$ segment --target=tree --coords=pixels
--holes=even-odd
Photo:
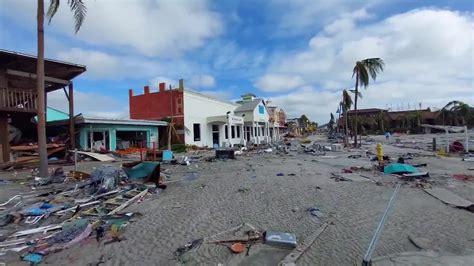
[[[352,99],[348,91],[348,90],[345,89],[343,90],[342,101],[343,114],[345,126],[345,136],[346,142],[347,144],[348,128],[348,113],[347,113],[350,109],[353,103]]]
[[[37,0],[37,39],[38,37],[37,46],[37,67],[36,71],[37,79],[37,90],[38,96],[37,101],[38,125],[37,123],[38,141],[38,146],[40,161],[40,171],[39,173],[41,177],[47,177],[48,173],[48,163],[46,141],[46,112],[44,74],[44,49],[45,51],[44,42],[44,0]],[[68,0],[67,2],[71,10],[74,14],[75,24],[75,33],[78,32],[85,18],[86,12],[86,7],[82,1],[83,0]],[[47,15],[50,23],[59,8],[60,0],[50,0],[50,3]]]
[[[443,123],[444,121],[444,115],[448,113],[453,114],[454,116],[454,122],[457,126],[458,120],[458,118],[461,117],[462,123],[464,125],[466,125],[466,118],[468,118],[471,109],[469,105],[461,101],[451,101],[442,108],[443,118]]]
[[[354,92],[355,94],[354,106],[355,118],[354,136],[355,138],[354,144],[357,148],[357,135],[358,131],[357,127],[358,121],[357,108],[359,92],[359,86],[363,86],[365,89],[369,84],[370,78],[375,81],[378,73],[384,70],[384,61],[380,58],[369,58],[361,61],[357,61],[353,69],[353,77],[355,76],[356,80]]]
[[[332,113],[330,113],[330,119],[327,125],[327,127],[330,133],[331,132],[332,132],[334,128],[335,120],[334,114]]]

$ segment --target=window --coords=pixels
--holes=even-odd
[[[219,132],[219,125],[212,125],[212,131],[215,132]]]
[[[180,114],[181,114],[182,111],[180,107],[177,108],[177,113]]]
[[[229,126],[225,125],[225,139],[228,139],[229,138],[228,133],[228,127]]]
[[[264,114],[266,112],[264,111],[265,109],[263,105],[259,105],[259,112],[260,114]]]
[[[261,132],[260,127],[257,127],[257,136],[261,136]]]
[[[235,126],[231,126],[231,134],[232,138],[235,138]]]
[[[200,124],[195,124],[197,123],[193,124],[193,129],[194,141],[199,141],[201,140],[200,135],[201,135],[200,128]]]
[[[237,127],[237,138],[238,138],[242,137],[240,136],[241,126],[237,126],[236,129]]]

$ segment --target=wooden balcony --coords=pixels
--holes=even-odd
[[[37,94],[36,90],[29,90],[10,88],[0,87],[0,111],[17,112],[24,112],[37,113]]]

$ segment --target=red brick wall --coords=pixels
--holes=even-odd
[[[165,83],[159,83],[159,92],[151,92],[150,94],[149,86],[144,86],[144,93],[140,95],[134,95],[132,89],[129,90],[129,101],[130,119],[136,119],[160,120],[172,115],[177,118],[181,116],[182,118],[184,109],[183,92],[177,89],[169,90],[165,90]]]
[[[150,92],[149,86],[145,86],[143,94],[138,95],[134,95],[133,89],[129,89],[129,110],[131,119],[160,120],[173,116],[178,132],[184,128],[184,108],[183,91],[178,89],[166,90],[166,83],[159,83],[159,92]],[[179,134],[179,140],[174,140],[173,142],[184,143],[184,134]]]

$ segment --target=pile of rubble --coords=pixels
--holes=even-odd
[[[126,226],[141,214],[123,211],[133,203],[143,201],[147,194],[166,188],[164,176],[160,174],[160,164],[152,162],[140,162],[122,167],[108,166],[100,166],[90,173],[74,171],[65,174],[61,168],[55,169],[48,178],[35,178],[28,183],[33,187],[29,192],[16,195],[0,205],[0,254],[17,260],[21,259],[32,264],[39,264],[46,255],[68,248],[90,237],[94,237],[100,246],[125,239],[120,236]],[[152,186],[146,182],[153,182]]]

